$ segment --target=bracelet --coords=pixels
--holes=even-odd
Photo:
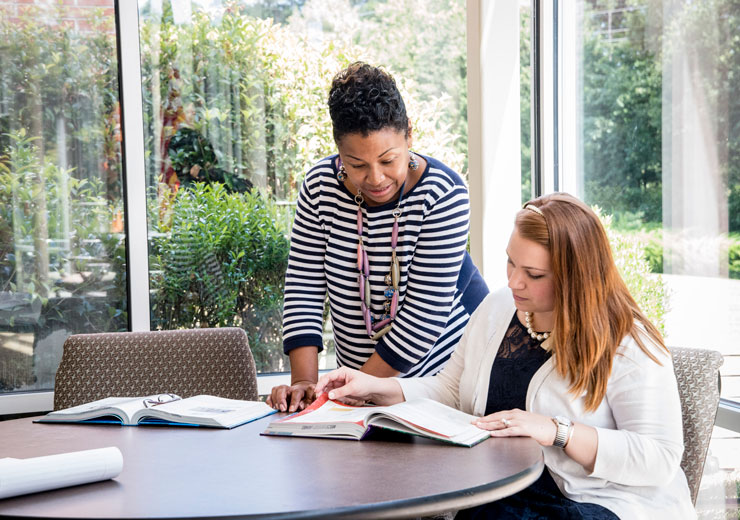
[[[575,429],[575,423],[571,423],[569,427],[566,441],[562,448],[565,449],[569,443],[572,437]]]

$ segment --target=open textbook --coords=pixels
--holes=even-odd
[[[205,395],[199,395],[183,399],[173,394],[158,394],[150,396],[133,398],[129,397],[110,397],[70,408],[52,412],[35,421],[46,423],[60,422],[65,423],[114,423],[126,425],[148,425],[152,424],[173,425],[204,426],[222,428],[233,428],[276,412],[263,402],[237,400]]]
[[[417,399],[388,406],[370,406],[360,407],[352,406],[328,399],[327,394],[322,394],[313,404],[304,410],[288,417],[271,422],[265,431],[264,435],[279,435],[309,437],[350,439],[360,440],[374,427],[382,428],[421,436],[448,442],[453,444],[470,447],[488,438],[490,433],[471,424],[474,416],[470,415],[429,399]]]

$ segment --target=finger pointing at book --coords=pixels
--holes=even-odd
[[[371,401],[376,404],[388,405],[404,401],[403,393],[399,384],[394,378],[379,378],[347,367],[343,367],[326,374],[320,378],[315,388],[316,396],[326,391],[331,399],[349,401]]]

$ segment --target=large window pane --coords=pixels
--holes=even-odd
[[[740,344],[736,340],[740,331],[740,178],[740,64],[740,4],[734,0],[584,0],[578,3],[579,43],[576,55],[564,58],[576,62],[577,77],[570,80],[581,87],[577,106],[579,136],[560,136],[564,141],[575,138],[578,148],[578,185],[574,187],[589,204],[598,205],[610,218],[614,236],[637,247],[631,261],[646,261],[652,273],[640,278],[657,305],[649,311],[663,329],[668,346],[702,347],[720,351],[726,360],[722,370],[722,397],[740,401]],[[727,474],[718,478],[719,509],[724,509],[724,487],[736,490],[727,498],[735,500],[740,462],[740,434],[717,430],[708,467]],[[714,480],[705,478],[707,487]]]
[[[0,393],[53,389],[55,372],[61,357],[63,342],[69,334],[123,330],[127,328],[125,268],[124,210],[122,201],[121,138],[113,2],[79,0],[75,9],[56,6],[56,2],[4,2],[0,7],[0,204]]]
[[[152,329],[233,326],[245,328],[260,372],[287,371],[287,359],[282,353],[281,325],[283,276],[287,264],[288,238],[294,203],[304,173],[316,160],[335,152],[326,100],[331,77],[350,62],[360,59],[388,68],[400,84],[414,128],[414,148],[465,172],[467,136],[465,9],[463,0],[410,0],[366,3],[343,0],[211,2],[163,0],[139,0],[148,200]],[[335,367],[330,331],[320,368]],[[419,12],[424,13],[425,25],[436,29],[420,31],[415,23]]]

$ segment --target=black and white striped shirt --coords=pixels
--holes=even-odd
[[[391,330],[375,343],[367,335],[360,304],[356,259],[358,238],[356,219],[357,207],[354,197],[338,179],[334,155],[319,162],[307,173],[298,198],[286,278],[283,320],[283,340],[285,353],[300,346],[322,346],[322,316],[325,296],[328,291],[338,366],[360,368],[375,351],[392,367],[406,376],[430,375],[439,371],[455,348],[470,315],[489,291],[466,251],[469,226],[469,198],[466,186],[459,175],[435,159],[426,157],[427,167],[414,187],[402,197],[396,253],[401,267],[398,311]],[[383,293],[391,259],[392,212],[398,201],[393,201],[380,206],[362,206],[364,246],[369,258],[373,316],[380,317],[386,299]]]

